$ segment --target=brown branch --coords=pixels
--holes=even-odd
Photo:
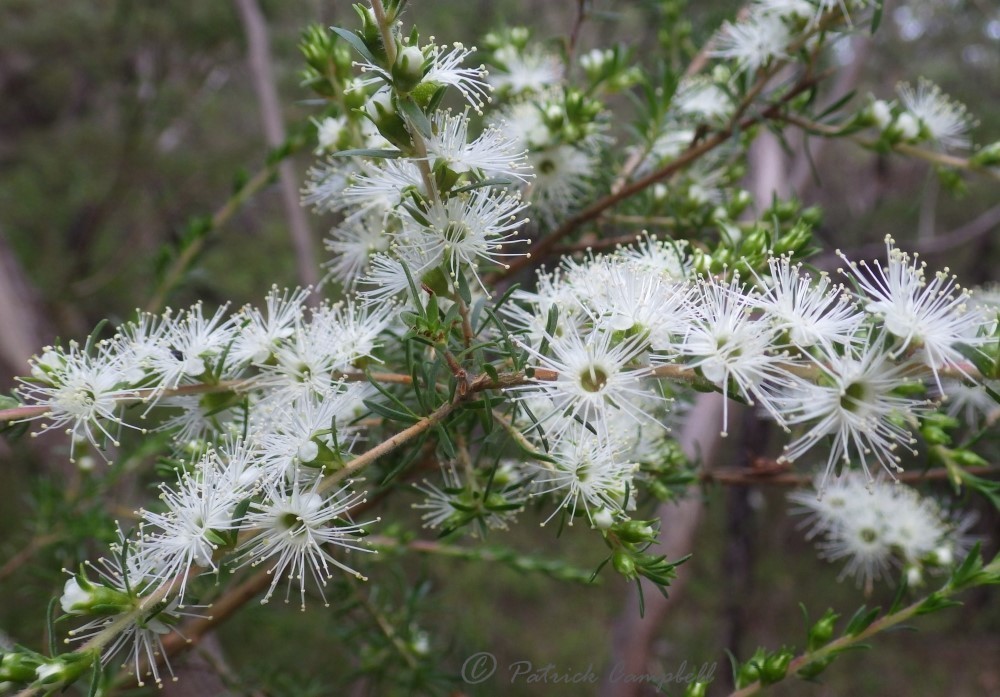
[[[594,202],[533,245],[530,255],[513,260],[505,270],[487,277],[490,282],[514,275],[526,267],[537,264],[551,254],[559,241],[572,233],[584,224],[599,217],[603,212],[624,200],[673,175],[724,143],[736,132],[741,132],[756,124],[779,115],[784,105],[816,84],[824,76],[810,76],[806,75],[783,95],[780,101],[769,106],[757,114],[744,118],[736,125],[731,125],[694,144],[668,164],[641,178],[623,186],[618,190]],[[755,96],[763,88],[756,85],[748,96]],[[746,105],[737,112],[746,110]],[[771,79],[769,73],[765,79]]]

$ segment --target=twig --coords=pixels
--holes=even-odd
[[[804,653],[792,660],[787,669],[786,675],[793,676],[802,668],[835,655],[847,649],[861,645],[875,635],[897,626],[920,614],[928,597],[944,600],[960,591],[949,584],[926,598],[921,598],[910,605],[897,611],[884,616],[873,622],[865,629],[855,634],[845,635],[814,651]],[[761,691],[765,686],[758,681],[733,692],[728,697],[750,697]],[[997,562],[995,561],[983,568],[982,573],[987,575],[997,573]]]
[[[599,217],[603,212],[654,184],[675,174],[725,142],[737,131],[741,132],[757,123],[777,116],[780,112],[782,105],[812,87],[822,76],[808,76],[803,78],[783,95],[781,101],[768,107],[759,113],[745,118],[737,124],[731,125],[694,144],[669,163],[645,176],[621,187],[618,191],[611,193],[588,206],[532,246],[531,255],[514,259],[505,270],[487,277],[491,282],[514,275],[526,267],[540,263],[551,254],[557,243],[586,223]],[[750,93],[754,95],[763,87],[754,86]],[[770,80],[770,73],[765,78]]]

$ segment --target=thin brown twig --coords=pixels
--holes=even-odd
[[[780,112],[783,105],[811,87],[824,76],[806,76],[784,94],[780,102],[769,106],[759,113],[745,118],[736,125],[729,126],[694,144],[669,163],[645,176],[621,187],[617,192],[611,193],[588,206],[533,245],[530,255],[513,260],[503,271],[490,276],[488,280],[494,281],[511,276],[529,266],[538,264],[552,253],[558,242],[586,223],[596,219],[607,210],[624,200],[673,175],[724,143],[737,131],[743,131],[757,123],[774,117]]]

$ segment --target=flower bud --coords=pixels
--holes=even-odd
[[[883,131],[892,123],[892,109],[889,103],[883,100],[875,100],[868,108],[868,114],[876,127]]]
[[[901,140],[910,142],[916,140],[919,136],[921,132],[921,127],[919,121],[911,113],[905,112],[900,114],[891,130]]]
[[[774,246],[774,254],[779,255],[800,250],[804,246],[810,242],[812,238],[812,231],[810,226],[802,223],[796,223],[790,230],[779,237]]]
[[[740,189],[735,192],[726,204],[726,209],[730,218],[735,218],[741,214],[748,207],[753,203],[753,197],[749,191]]]
[[[3,654],[0,658],[0,683],[8,682],[17,683],[30,683],[36,679],[36,670],[45,658],[32,652],[23,652],[14,652]]]
[[[608,530],[614,523],[614,517],[609,509],[602,507],[595,512],[592,516],[592,520],[594,527],[600,530]]]
[[[760,671],[760,678],[763,685],[772,684],[780,681],[784,679],[787,673],[788,668],[793,658],[792,653],[786,650],[782,650],[766,658]]]
[[[931,556],[932,560],[937,564],[941,566],[951,566],[954,562],[954,555],[953,550],[949,547],[941,546],[932,551]]]
[[[635,563],[631,556],[624,550],[620,548],[615,550],[612,556],[612,563],[616,571],[629,580],[633,580],[637,577]]]
[[[1000,166],[1000,140],[982,147],[970,157],[970,164],[981,167],[993,167]]]
[[[915,565],[910,565],[905,570],[907,585],[911,587],[917,587],[923,584],[923,575],[919,566]]]
[[[688,684],[688,685],[684,692],[684,697],[705,697],[709,683],[705,681],[695,681]]]
[[[60,599],[60,605],[64,613],[71,615],[116,615],[131,609],[135,604],[134,599],[127,594],[120,591],[90,582],[82,572],[66,580],[63,593]]]
[[[361,19],[362,27],[358,33],[362,41],[377,60],[381,61],[386,58],[386,50],[383,43],[378,21],[372,9],[361,4],[357,4],[353,7]]]
[[[397,113],[391,92],[387,89],[376,92],[368,101],[363,108],[365,114],[377,128],[380,134],[393,144],[404,149],[411,146],[410,136],[402,117]]]
[[[753,660],[742,665],[739,669],[736,676],[736,688],[741,689],[759,680],[760,678],[760,668],[755,660]]]
[[[824,615],[811,627],[808,634],[807,647],[810,651],[814,651],[829,643],[833,636],[835,627],[835,623],[839,615],[828,609]]]
[[[92,666],[96,658],[95,652],[63,654],[57,657],[44,659],[35,669],[35,680],[39,685],[52,687],[62,685],[68,685],[74,682],[86,671]]]
[[[424,56],[419,47],[410,45],[403,48],[398,53],[391,71],[394,85],[399,92],[406,93],[414,89],[422,81],[424,74]]]
[[[632,544],[655,541],[656,536],[656,532],[648,521],[631,520],[620,524],[616,527],[615,532],[621,540]]]

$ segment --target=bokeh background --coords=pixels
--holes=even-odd
[[[265,165],[269,152],[248,54],[247,24],[234,1],[0,0],[0,389],[8,390],[32,353],[57,337],[83,339],[100,320],[121,321],[161,290],[162,275],[186,230],[225,205],[233,189]],[[756,647],[804,644],[800,600],[814,618],[829,606],[849,614],[861,604],[886,605],[892,589],[880,586],[868,597],[850,582],[837,583],[838,567],[819,561],[788,514],[783,491],[765,487],[732,490],[716,486],[702,490],[707,519],[696,535],[692,578],[679,594],[651,648],[661,674],[714,663],[722,686],[731,668],[722,647],[745,659]],[[482,650],[497,655],[498,676],[478,686],[454,684],[456,695],[596,695],[602,687],[510,683],[507,666],[520,660],[566,672],[605,672],[612,663],[612,634],[634,589],[609,573],[598,586],[573,585],[482,563],[414,558],[397,577],[383,579],[386,591],[404,598],[418,589],[430,597],[418,621],[430,632],[444,670],[456,673],[467,656]],[[846,144],[814,145],[815,174],[789,169],[789,184],[806,203],[822,205],[826,215],[817,236],[825,249],[868,250],[891,234],[903,245],[922,248],[931,267],[949,266],[968,286],[1000,281],[1000,199],[996,183],[969,178],[956,194],[926,164],[877,155]],[[847,89],[888,98],[899,81],[930,77],[978,116],[977,142],[1000,141],[1000,7],[992,0],[887,0],[885,20],[876,36],[861,35],[840,47]],[[994,592],[966,594],[964,607],[921,620],[918,632],[898,632],[876,639],[877,650],[844,656],[813,687],[796,681],[771,690],[774,695],[1000,695],[1000,609]],[[74,562],[82,551],[49,539],[44,523],[59,489],[73,482],[58,443],[22,439],[11,446],[0,441],[0,631],[28,646],[44,646],[44,608],[63,580],[51,571]],[[219,653],[232,694],[324,695],[363,659],[336,630],[336,613],[252,604],[220,631]],[[268,185],[207,237],[197,261],[167,298],[171,305],[257,302],[272,284],[300,283],[289,235],[289,218],[277,185]],[[557,40],[568,32],[578,5],[574,0],[413,0],[409,11],[425,35],[469,43],[503,22],[531,26],[538,38]],[[318,110],[300,81],[299,34],[307,22],[353,24],[353,12],[343,0],[255,0],[267,26],[273,74],[287,131],[293,133]],[[655,1],[595,1],[581,36],[582,48],[619,41],[635,47],[637,61],[656,49],[661,9]],[[586,530],[541,530],[527,523],[490,541],[535,553],[556,555],[591,569],[602,559]],[[696,0],[685,11],[696,45],[739,5],[723,0]],[[998,529],[996,513],[972,498],[962,503],[981,512],[975,529],[985,536]],[[332,221],[309,214],[307,222],[316,248]],[[717,457],[723,465],[741,458],[739,435]],[[306,147],[291,160],[301,178],[313,158]],[[149,494],[137,485],[117,502],[126,516],[135,496]],[[401,519],[417,521],[406,498],[394,513]],[[377,686],[361,684],[357,694],[379,694]]]

